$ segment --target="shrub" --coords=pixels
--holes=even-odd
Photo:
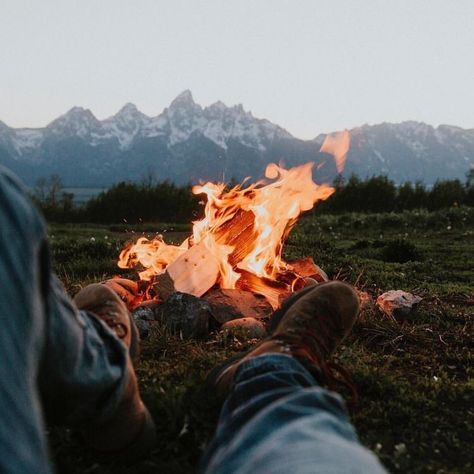
[[[408,241],[401,239],[396,240],[388,241],[381,251],[382,259],[387,262],[406,263],[404,262],[415,261],[420,260],[421,257],[419,252],[414,244]]]

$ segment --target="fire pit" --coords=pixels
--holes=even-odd
[[[221,324],[243,317],[261,319],[268,318],[288,295],[305,286],[327,280],[326,274],[316,265],[310,256],[295,261],[285,262],[282,257],[283,244],[302,213],[311,209],[317,202],[327,199],[335,190],[327,184],[318,185],[312,181],[313,162],[289,169],[273,164],[267,166],[264,180],[244,187],[239,185],[227,191],[224,184],[207,183],[193,187],[193,193],[206,196],[204,218],[193,223],[192,235],[178,245],[167,244],[160,235],[150,240],[143,237],[125,247],[120,254],[118,264],[122,268],[139,268],[140,283],[134,288],[133,297],[125,298],[130,310],[145,304],[156,309],[163,305],[169,313],[173,309],[168,306],[177,298],[171,299],[176,293],[186,295],[177,299],[182,306],[193,306],[181,311],[201,313],[192,297],[204,303],[204,312],[208,311],[214,320]],[[349,146],[348,132],[335,137],[328,137],[320,149],[334,155],[339,169]],[[202,328],[187,333],[204,333]]]

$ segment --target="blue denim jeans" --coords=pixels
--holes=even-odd
[[[257,473],[286,474],[311,474],[315,473],[334,474],[352,473],[371,474],[386,472],[375,456],[361,445],[350,421],[343,401],[339,395],[319,386],[311,374],[295,359],[287,355],[269,354],[249,359],[238,368],[235,377],[235,384],[222,409],[216,433],[201,463],[201,471],[206,474],[253,474]]]
[[[39,474],[52,472],[45,434],[45,419],[63,423],[76,424],[105,420],[111,416],[120,400],[126,380],[127,349],[107,326],[93,316],[74,307],[51,270],[44,223],[19,183],[12,175],[0,167],[0,474]]]

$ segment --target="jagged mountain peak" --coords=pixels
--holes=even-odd
[[[91,131],[101,127],[101,123],[94,115],[91,110],[76,106],[73,107],[67,112],[49,124],[46,129],[49,133],[53,133],[60,136],[62,134],[68,136],[75,135],[82,138],[90,135]]]
[[[204,115],[209,118],[226,117],[227,119],[231,118],[238,119],[244,119],[257,120],[250,111],[245,110],[242,104],[232,105],[234,106],[228,106],[221,101],[217,101],[203,109]]]
[[[185,106],[183,107],[195,106],[196,104],[194,101],[191,91],[188,89],[186,89],[177,96],[171,103],[169,107],[170,111],[172,109]]]
[[[78,106],[74,106],[64,114],[63,115],[59,117],[59,119],[64,118],[90,118],[95,119],[97,120],[93,113],[92,113],[90,109],[88,109]]]
[[[232,105],[231,109],[236,112],[239,113],[247,114],[251,116],[252,116],[252,113],[249,111],[245,111],[245,110],[242,104],[237,104],[233,106]]]
[[[223,110],[227,109],[227,107],[223,102],[219,100],[219,101],[214,102],[214,103],[207,107],[207,109]]]
[[[145,115],[140,112],[135,104],[128,102],[114,115],[133,115],[140,114]]]
[[[51,122],[46,128],[51,128],[60,124],[71,123],[75,122],[90,123],[100,123],[98,119],[93,114],[90,109],[86,109],[82,107],[74,106],[64,114],[59,117]]]
[[[147,122],[152,119],[140,111],[139,111],[136,105],[132,103],[127,103],[114,115],[103,121],[103,125],[108,125],[111,123],[120,123],[123,125],[127,125],[138,126],[138,124]]]

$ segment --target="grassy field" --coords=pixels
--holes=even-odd
[[[389,289],[403,289],[424,297],[416,313],[406,321],[395,321],[368,307],[362,313],[353,333],[337,354],[338,360],[352,373],[359,390],[360,401],[351,414],[363,443],[376,452],[390,472],[474,473],[474,346],[473,342],[474,268],[474,208],[455,208],[433,213],[414,211],[401,214],[358,214],[309,216],[302,219],[291,235],[284,252],[288,259],[309,255],[333,278],[349,281],[375,298]],[[101,465],[78,443],[74,433],[64,429],[52,429],[50,436],[55,461],[61,473],[193,473],[204,447],[212,436],[218,411],[216,405],[202,392],[202,383],[208,371],[217,363],[249,346],[249,342],[214,334],[205,342],[184,341],[168,334],[166,328],[157,326],[143,345],[143,355],[138,372],[142,393],[156,421],[159,438],[155,451],[139,464],[129,468],[113,465]],[[50,230],[55,268],[71,295],[85,284],[121,274],[115,263],[119,251],[125,241],[156,232],[168,232],[168,241],[181,240],[187,226],[149,225],[132,230],[124,226],[52,226]]]

